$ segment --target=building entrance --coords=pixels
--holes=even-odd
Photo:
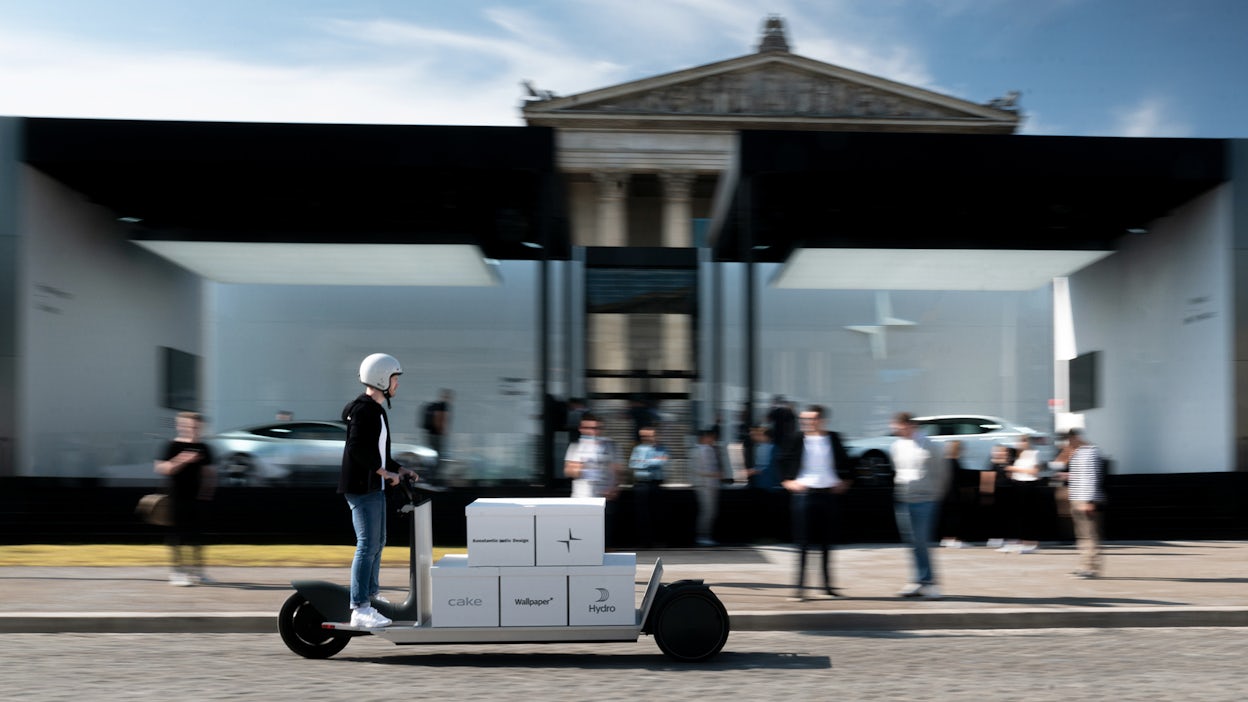
[[[636,443],[637,428],[647,425],[658,426],[660,439],[673,455],[667,483],[688,483],[685,464],[686,438],[694,431],[693,389],[698,380],[698,273],[694,249],[633,249],[592,249],[587,251],[585,296],[585,387],[591,408],[605,420],[608,433],[625,453]]]

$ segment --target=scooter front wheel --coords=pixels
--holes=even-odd
[[[337,632],[325,629],[321,626],[327,619],[301,594],[296,592],[289,597],[281,608],[278,619],[278,627],[282,640],[290,650],[306,658],[317,659],[329,658],[342,650],[349,642],[352,635],[348,632]]]
[[[665,587],[655,601],[650,630],[662,652],[677,661],[692,662],[707,660],[721,651],[727,640],[730,628],[729,617],[724,605],[713,592],[700,581],[680,581]]]

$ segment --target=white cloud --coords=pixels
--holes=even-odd
[[[499,11],[489,15],[502,34],[494,37],[389,21],[323,23],[318,27],[325,34],[301,38],[308,43],[338,44],[339,49],[305,61],[243,60],[219,53],[158,50],[94,43],[78,38],[0,30],[0,115],[244,121],[520,125],[521,79],[542,75],[552,81],[589,88],[609,84],[621,69],[610,62],[588,60],[568,47],[534,39],[535,24],[520,13]]]
[[[610,28],[609,36],[604,33],[603,40],[635,66],[644,66],[646,71],[666,72],[755,52],[767,17],[774,14],[782,17],[791,49],[797,54],[901,82],[938,90],[922,58],[901,35],[896,24],[865,13],[862,5],[850,0],[824,0],[818,3],[771,0],[576,0],[575,5],[595,19],[584,24]],[[646,77],[635,72],[628,79]]]
[[[1173,109],[1169,101],[1160,97],[1147,97],[1132,106],[1120,108],[1114,111],[1115,119],[1111,132],[1114,136],[1135,137],[1190,137],[1194,130],[1190,125],[1172,113]]]
[[[868,74],[882,77],[898,82],[921,87],[953,95],[950,90],[942,88],[934,81],[921,58],[910,47],[870,42],[864,43],[850,42],[840,38],[817,38],[803,42],[803,50],[798,52],[805,56]]]
[[[506,95],[491,85],[491,91],[470,91],[442,95],[430,90],[429,76],[421,75],[418,66],[356,64],[337,66],[246,62],[208,53],[134,51],[54,37],[0,35],[0,44],[7,47],[0,56],[0,115],[166,119],[323,122],[408,122],[496,124],[516,123],[515,112],[507,109],[518,102],[519,89],[513,85]]]
[[[773,12],[785,18],[790,42],[799,54],[903,82],[936,89],[921,57],[885,25],[868,21],[852,2],[831,1],[815,5],[783,0],[568,0],[558,20],[516,6],[481,9],[477,26],[463,30],[394,19],[354,20],[328,19],[306,25],[308,33],[280,37],[281,56],[263,56],[253,51],[245,59],[226,51],[178,51],[135,44],[108,44],[85,37],[42,34],[18,27],[0,28],[0,115],[247,121],[519,125],[522,79],[565,95],[748,53],[757,45],[765,17]]]

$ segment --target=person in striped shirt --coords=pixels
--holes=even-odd
[[[1102,536],[1102,506],[1105,499],[1101,466],[1101,459],[1098,448],[1087,440],[1077,428],[1067,432],[1067,457],[1066,471],[1060,475],[1067,481],[1072,520],[1080,556],[1080,567],[1071,574],[1083,578],[1095,578],[1100,575],[1102,564],[1101,544]]]

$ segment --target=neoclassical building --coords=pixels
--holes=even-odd
[[[661,286],[679,283],[708,285],[716,275],[708,270],[698,278],[698,250],[709,250],[708,229],[716,192],[736,162],[739,133],[749,130],[791,130],[829,132],[893,132],[947,134],[1012,134],[1021,122],[1015,95],[979,104],[807,58],[793,52],[781,17],[766,19],[756,51],[735,58],[569,96],[531,89],[522,111],[527,125],[554,128],[558,166],[566,186],[571,243],[583,251],[591,292],[630,271]],[[698,318],[707,319],[729,291],[721,291],[681,310],[659,310],[654,304],[631,312],[591,304],[585,316],[584,392],[598,402],[642,397],[662,404],[664,414],[681,418],[673,428],[678,436],[714,418],[690,412],[687,403],[695,399],[694,385],[708,385],[711,355],[698,356]],[[709,325],[703,324],[703,337],[719,338]],[[708,395],[703,404],[722,405]]]

